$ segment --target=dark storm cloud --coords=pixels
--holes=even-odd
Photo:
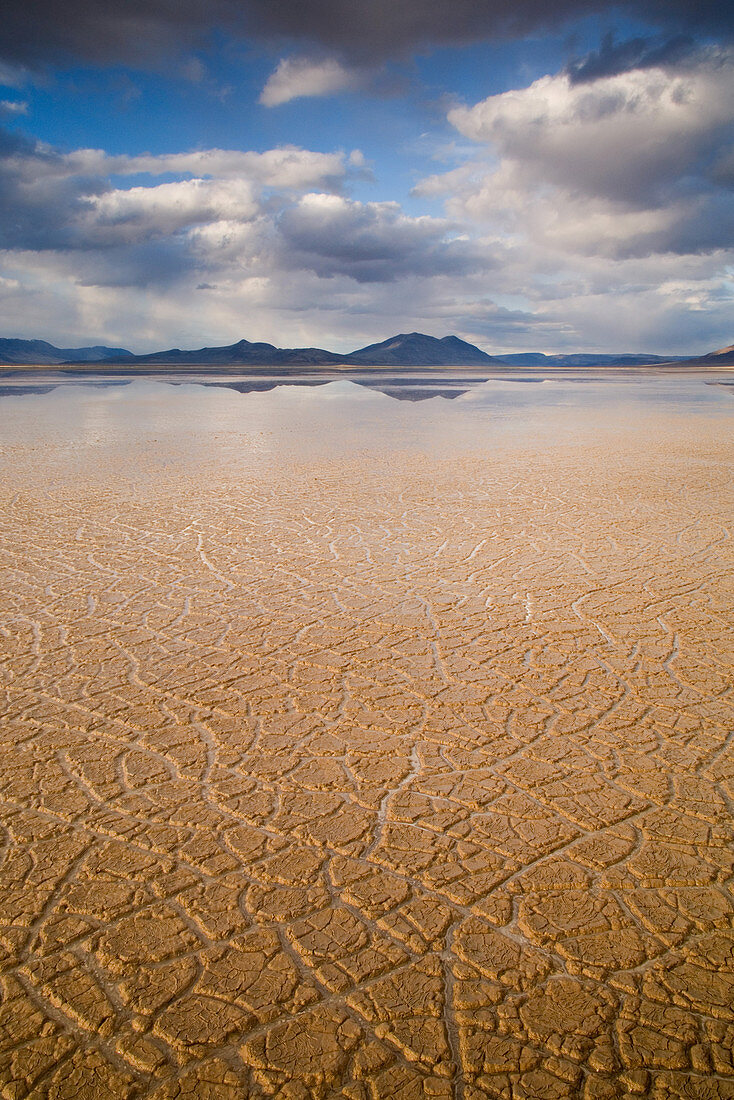
[[[74,274],[75,280],[81,287],[134,288],[159,292],[179,285],[183,277],[196,270],[196,265],[186,241],[178,238],[169,238],[161,240],[139,243],[100,250],[89,247],[73,254]]]
[[[72,175],[64,164],[64,158],[55,151],[22,135],[0,128],[0,208],[4,212],[0,222],[0,250],[27,249],[44,251],[78,246],[78,236],[73,217],[82,210],[84,201],[108,187],[103,181],[85,172]]]
[[[426,46],[463,43],[490,38],[520,37],[596,12],[622,11],[672,31],[730,35],[734,30],[734,5],[715,0],[556,0],[455,0],[449,5],[426,0],[277,0],[122,0],[106,5],[96,0],[30,0],[5,0],[0,28],[0,57],[15,63],[34,64],[75,59],[100,63],[152,63],[176,50],[204,44],[214,29],[240,36],[297,39],[358,58],[374,60]]]
[[[0,158],[6,158],[20,155],[27,156],[33,154],[36,149],[36,142],[19,132],[0,127]]]
[[[670,226],[658,232],[642,233],[628,240],[608,241],[605,248],[599,248],[595,255],[606,255],[613,259],[643,259],[656,255],[688,257],[727,253],[730,257],[734,246],[734,209],[731,202],[721,195],[709,195],[680,210],[680,217]]]
[[[668,38],[637,37],[617,42],[611,32],[603,37],[600,49],[569,63],[566,70],[573,83],[583,83],[637,69],[676,65],[694,53],[697,44],[689,34],[678,34]]]
[[[463,275],[492,267],[491,257],[467,239],[446,239],[450,224],[436,219],[406,217],[395,203],[359,203],[336,196],[310,195],[283,214],[278,221],[279,234],[284,248],[282,264],[310,270],[322,277],[347,276],[360,283],[388,283],[409,275]]]

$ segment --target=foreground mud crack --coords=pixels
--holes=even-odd
[[[734,906],[732,902],[734,762],[731,493],[725,438],[707,438],[646,440],[645,468],[632,438],[612,454],[593,444],[555,452],[467,457],[426,465],[406,456],[375,476],[356,464],[275,471],[269,484],[213,473],[189,484],[161,475],[155,492],[113,479],[103,488],[60,480],[50,490],[2,491],[2,642],[0,1095],[8,1100],[235,1100],[393,1100],[734,1099]]]

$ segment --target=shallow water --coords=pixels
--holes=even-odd
[[[535,444],[570,444],[596,430],[607,432],[661,422],[671,417],[733,417],[733,390],[720,382],[720,376],[584,375],[582,379],[524,372],[520,377],[452,382],[455,371],[445,376],[432,372],[430,385],[443,391],[454,384],[456,397],[427,396],[425,375],[407,375],[400,383],[401,398],[344,377],[316,385],[292,378],[265,391],[240,392],[238,379],[206,377],[206,381],[146,379],[96,381],[63,379],[46,392],[23,393],[26,379],[0,397],[0,447],[39,445],[75,466],[86,464],[91,477],[104,471],[106,463],[117,464],[126,450],[130,476],[159,462],[229,463],[239,468],[279,461],[356,454],[382,458],[397,450],[447,456],[477,449]]]

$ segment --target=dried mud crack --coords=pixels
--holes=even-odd
[[[508,1100],[734,1098],[733,769],[734,765],[732,483],[726,439],[713,432],[676,449],[670,438],[622,443],[616,453],[594,446],[433,462],[397,455],[388,472],[347,461],[235,479],[215,471],[192,481],[161,473],[155,487],[64,481],[28,488],[9,480],[2,498],[0,637],[2,652],[0,935],[3,974],[0,1013],[0,1097],[90,1100],[310,1100]]]

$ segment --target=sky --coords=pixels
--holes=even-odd
[[[710,0],[451,0],[118,0],[111,6],[96,0],[5,0],[0,28],[0,336],[44,339],[63,347],[102,343],[141,351],[229,344],[241,339],[346,352],[399,332],[454,333],[492,353],[517,351],[702,353],[734,342],[734,6]]]

